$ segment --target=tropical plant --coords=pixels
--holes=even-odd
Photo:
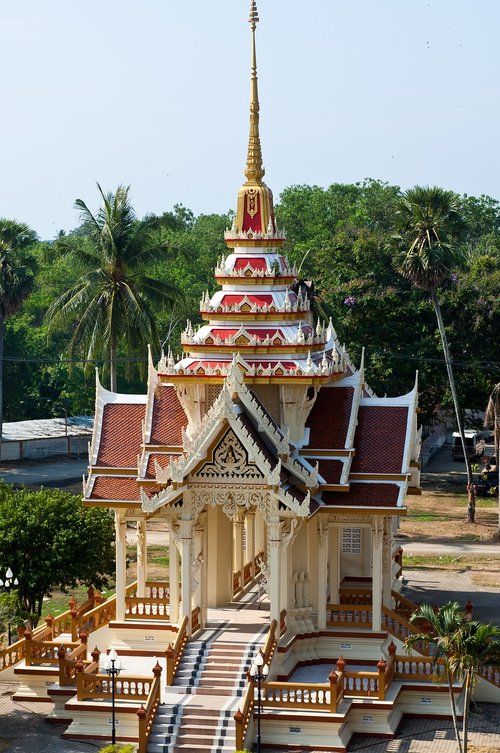
[[[423,603],[410,619],[411,622],[422,621],[428,628],[417,633],[410,634],[405,640],[405,646],[410,653],[414,646],[424,642],[429,642],[435,647],[432,657],[435,664],[444,661],[453,722],[459,753],[462,753],[461,742],[459,732],[457,711],[453,684],[454,680],[453,674],[450,668],[450,659],[455,648],[454,637],[463,626],[465,622],[464,614],[459,602],[449,602],[436,611],[432,606]]]
[[[82,584],[99,588],[108,585],[108,575],[114,572],[114,529],[112,517],[108,510],[82,507],[80,497],[56,489],[32,491],[26,489],[16,490],[0,480],[0,567],[5,568],[10,565],[18,580],[16,591],[23,608],[35,626],[42,612],[43,600],[56,588],[60,590]]]
[[[129,187],[119,186],[114,193],[105,194],[98,183],[102,204],[95,217],[82,199],[77,199],[74,206],[81,211],[82,233],[75,236],[64,236],[54,245],[57,252],[70,255],[83,271],[76,284],[57,298],[51,305],[47,313],[50,331],[72,325],[74,329],[69,345],[69,358],[74,358],[76,349],[82,346],[86,351],[84,359],[87,367],[98,357],[105,357],[109,365],[110,383],[113,392],[117,387],[117,355],[119,344],[124,344],[128,358],[135,354],[141,354],[145,358],[147,345],[160,346],[153,306],[177,302],[183,297],[180,287],[147,274],[147,266],[172,253],[172,244],[161,232],[165,227],[165,218],[150,216],[139,222],[129,200]]]
[[[435,310],[455,412],[458,430],[460,434],[467,474],[469,499],[467,513],[469,523],[475,521],[475,494],[470,460],[466,444],[462,418],[452,365],[452,359],[437,290],[440,285],[451,276],[453,270],[464,266],[467,259],[463,242],[466,236],[467,226],[462,215],[459,196],[453,192],[436,187],[416,186],[404,193],[396,206],[394,229],[390,244],[394,251],[393,263],[396,270],[418,288],[429,294]]]
[[[0,459],[1,457],[1,442],[3,422],[3,372],[5,321],[20,308],[33,287],[35,267],[35,262],[28,249],[37,241],[37,235],[25,224],[6,219],[0,219]]]
[[[449,602],[436,611],[431,605],[423,604],[412,616],[409,621],[421,623],[421,631],[410,635],[405,639],[405,647],[410,653],[413,646],[422,642],[429,642],[433,647],[432,657],[434,664],[443,663],[449,692],[453,723],[457,742],[457,750],[461,753],[467,753],[469,712],[469,708],[476,679],[476,673],[480,673],[490,666],[500,664],[500,627],[469,620],[458,602]],[[464,683],[464,704],[462,728],[462,737],[460,737],[454,687],[456,681]]]

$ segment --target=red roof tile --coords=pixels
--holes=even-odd
[[[349,492],[324,492],[322,495],[322,503],[328,506],[336,506],[391,507],[395,507],[399,494],[399,488],[396,484],[384,483],[360,483],[352,482]]]
[[[310,413],[307,424],[310,429],[309,447],[320,448],[332,448],[337,449],[344,448],[348,430],[354,391],[352,387],[340,387],[336,388],[325,388],[321,389]]]
[[[342,461],[330,459],[318,459],[319,465],[319,472],[328,484],[339,484],[343,465]],[[309,459],[309,463],[313,465],[317,462],[313,459]]]
[[[187,427],[188,421],[185,413],[181,405],[173,386],[169,385],[165,386],[159,385],[156,389],[154,398],[152,427],[150,440],[151,444],[182,446],[182,427]]]
[[[131,468],[137,466],[137,456],[140,451],[142,440],[142,421],[145,415],[145,404],[129,404],[113,403],[105,405],[103,415],[103,422],[96,465],[101,466],[125,468]]]
[[[168,467],[172,459],[176,459],[181,455],[177,454],[155,453],[150,453],[148,460],[147,466],[146,473],[145,477],[149,479],[156,479],[155,464],[155,459],[159,464],[163,470]]]
[[[90,499],[97,500],[113,500],[140,501],[140,496],[139,487],[135,478],[127,478],[115,476],[97,476],[93,488]]]
[[[371,406],[366,405],[359,408],[357,426],[354,443],[356,454],[351,468],[352,472],[379,473],[400,473],[402,468],[403,455],[407,428],[408,408],[401,406],[383,406],[379,405]]]

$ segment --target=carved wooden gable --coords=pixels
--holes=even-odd
[[[223,482],[237,480],[261,483],[265,477],[254,463],[249,462],[248,453],[232,429],[229,429],[214,448],[211,460],[203,464],[193,475],[192,481],[216,479]]]

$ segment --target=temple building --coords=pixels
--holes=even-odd
[[[83,505],[113,510],[116,529],[116,595],[106,600],[90,592],[89,602],[50,622],[44,633],[29,635],[8,667],[23,683],[16,697],[54,700],[54,718],[68,721],[67,737],[109,739],[110,694],[121,740],[138,741],[140,753],[226,751],[252,747],[253,741],[276,748],[344,751],[355,732],[393,736],[404,713],[448,716],[448,695],[433,680],[436,669],[425,645],[409,662],[402,641],[414,629],[407,619],[415,606],[401,594],[401,551],[396,535],[408,493],[419,493],[418,388],[398,397],[377,397],[366,382],[363,361],[353,365],[331,322],[315,319],[311,292],[287,258],[285,233],[276,224],[272,192],[265,183],[260,137],[255,34],[258,18],[255,0],[250,10],[251,44],[250,129],[244,183],[238,191],[234,223],[225,233],[227,253],[214,270],[214,291],[201,297],[199,325],[188,321],[181,338],[182,356],[177,362],[169,351],[155,367],[150,355],[146,395],[110,393],[97,381],[96,407]],[[152,533],[166,554],[162,580],[152,580],[147,573]],[[102,670],[98,655],[112,648],[122,657],[125,668],[114,684]],[[483,679],[483,697],[498,699],[500,677]],[[258,651],[268,674],[257,680],[248,670]],[[131,542],[136,550],[136,581],[127,576]],[[97,646],[90,657],[78,642]],[[54,658],[54,642],[65,642]],[[462,686],[454,687],[460,703]]]

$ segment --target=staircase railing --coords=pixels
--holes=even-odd
[[[242,706],[237,711],[234,716],[236,732],[236,748],[239,752],[244,749],[248,728],[253,714],[255,690],[254,691],[255,685],[253,678],[249,677],[246,691],[243,700]]]
[[[383,607],[382,612],[382,626],[390,633],[403,641],[410,635],[422,632],[418,627],[411,623],[393,610]],[[412,647],[421,654],[427,656],[430,654],[429,642],[418,642]]]
[[[13,666],[26,659],[26,642],[25,638],[26,632],[30,633],[31,641],[51,641],[66,633],[71,633],[72,641],[76,643],[81,632],[85,632],[88,634],[98,627],[105,625],[110,620],[101,618],[98,625],[94,629],[88,622],[89,614],[97,612],[101,609],[109,610],[109,605],[115,598],[103,602],[101,594],[89,588],[87,600],[78,608],[74,599],[70,599],[68,610],[55,617],[48,614],[43,623],[32,631],[26,631],[20,639],[15,643],[0,649],[0,672]]]
[[[87,660],[87,647],[86,643],[82,643],[68,652],[63,645],[59,644],[58,656],[59,664],[59,686],[62,687],[72,686],[76,684],[76,677],[77,673],[83,671],[94,674],[98,672],[99,666],[100,651],[96,647],[91,654],[91,660]]]
[[[182,621],[174,644],[170,643],[165,652],[166,657],[167,669],[166,685],[169,686],[173,685],[176,672],[183,655],[184,649],[188,639],[188,618],[186,615]]]
[[[137,713],[139,727],[138,732],[138,748],[137,753],[146,753],[148,741],[151,733],[156,713],[161,701],[161,677],[162,669],[158,662],[153,669],[154,679],[145,705],[141,705]]]

